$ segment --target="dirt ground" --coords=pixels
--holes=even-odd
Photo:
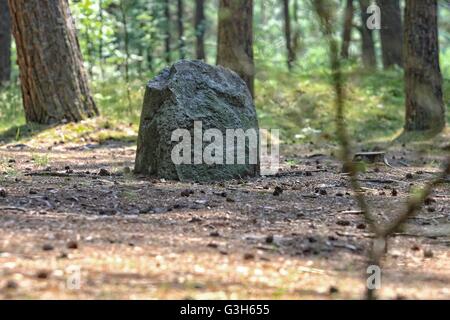
[[[133,176],[127,169],[133,167],[134,145],[115,142],[100,144],[25,143],[0,146],[0,299],[60,299],[65,298],[116,299],[359,299],[363,297],[366,280],[366,253],[372,240],[339,163],[333,158],[331,149],[319,149],[315,146],[296,146],[284,149],[282,170],[278,176],[210,184],[174,182]],[[380,296],[386,299],[450,299],[450,186],[448,182],[440,186],[417,217],[409,220],[407,227],[389,241],[389,252],[383,262]],[[387,156],[393,168],[382,164],[368,166],[361,176],[364,191],[381,222],[389,220],[403,208],[410,189],[421,185],[437,172],[441,154],[422,154],[412,149],[389,150]],[[274,196],[275,187],[283,193]]]

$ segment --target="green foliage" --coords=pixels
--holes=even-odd
[[[102,115],[102,121],[86,125],[65,126],[75,133],[73,138],[92,132],[94,126],[106,123],[128,127],[136,131],[139,121],[145,83],[166,65],[164,48],[165,28],[170,25],[172,37],[171,46],[173,59],[177,60],[178,52],[176,13],[176,1],[170,1],[171,20],[168,25],[162,9],[163,0],[71,0],[71,6],[78,30],[79,40],[87,69],[91,76],[91,85],[94,97]],[[284,142],[334,142],[334,114],[333,97],[326,45],[319,29],[316,16],[309,1],[299,1],[298,22],[292,21],[293,34],[298,31],[300,38],[296,64],[292,73],[287,72],[282,6],[279,0],[254,1],[254,48],[256,68],[256,104],[262,128],[280,128]],[[344,73],[347,79],[347,120],[350,133],[358,140],[370,141],[382,139],[391,139],[403,127],[404,101],[403,76],[401,70],[381,71],[368,73],[359,68],[359,34],[355,31],[351,49],[352,59],[344,67]],[[26,125],[17,80],[11,85],[0,90],[0,140],[17,141],[43,131],[42,126]],[[440,5],[440,26],[441,62],[445,83],[446,105],[450,106],[450,23],[450,9]],[[215,59],[217,35],[217,2],[205,0],[206,28],[205,44],[208,62],[213,64]],[[195,58],[195,32],[193,25],[195,1],[185,1],[184,20],[187,55],[188,59]],[[124,14],[127,21],[127,32],[129,40],[129,59],[130,83],[125,84],[125,41]],[[95,135],[95,139],[121,138],[120,131],[102,128],[102,137]],[[130,91],[131,108],[129,105],[127,87]],[[17,67],[14,67],[13,78],[17,77]],[[342,29],[337,26],[336,34]]]
[[[283,68],[269,69],[270,79],[257,79],[256,86],[256,104],[260,119],[260,126],[266,128],[281,128],[282,138],[285,142],[336,142],[335,132],[333,94],[331,83],[331,76],[325,65],[313,53],[312,58],[314,62],[310,64],[311,68],[299,68],[289,75]],[[391,140],[401,131],[404,121],[404,95],[403,74],[402,70],[380,71],[368,73],[360,69],[357,65],[349,63],[344,69],[347,83],[345,89],[347,100],[346,113],[349,132],[358,141],[374,142],[381,140]],[[450,121],[450,95],[447,94],[445,99],[448,110],[447,116]],[[445,88],[444,92],[449,93],[450,81],[445,81]]]
[[[17,85],[11,84],[9,87],[0,88],[0,132],[11,127],[23,124],[25,121],[22,105],[20,89]]]

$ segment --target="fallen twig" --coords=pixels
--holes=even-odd
[[[19,207],[9,206],[2,206],[1,208],[0,206],[0,211],[17,211],[26,212],[27,210],[27,209]]]
[[[87,177],[87,175],[83,173],[70,173],[52,172],[28,172],[30,173],[25,173],[25,176],[39,176],[58,177]]]

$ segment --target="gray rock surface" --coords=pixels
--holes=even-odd
[[[199,61],[182,60],[165,69],[155,78],[147,84],[141,117],[135,166],[135,173],[155,176],[166,179],[186,181],[206,181],[223,180],[247,176],[256,176],[259,172],[259,155],[257,164],[249,164],[248,154],[249,148],[247,139],[245,144],[246,158],[245,164],[225,164],[225,155],[227,151],[238,152],[234,150],[226,150],[226,129],[254,129],[259,132],[256,113],[250,93],[245,83],[236,73],[219,66],[212,66]],[[188,129],[192,138],[191,159],[194,159],[194,121],[202,121],[203,132],[212,128],[220,130],[223,135],[223,149],[224,159],[223,164],[192,164],[174,164],[171,157],[173,148],[182,140],[172,141],[172,132],[177,129]],[[203,141],[203,149],[211,143]]]

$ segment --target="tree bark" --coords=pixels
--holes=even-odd
[[[184,31],[184,27],[183,18],[184,14],[183,13],[184,9],[183,0],[178,0],[177,3],[177,19],[179,38],[179,49],[180,59],[185,59],[185,50]]]
[[[299,7],[298,0],[294,0],[293,11],[293,19],[295,27],[294,26],[293,42],[292,44],[294,55],[295,60],[297,60],[297,55],[299,51],[300,43],[300,34],[301,34],[299,17],[298,15]]]
[[[27,121],[48,124],[69,121],[77,121],[97,115],[98,111],[90,92],[77,37],[75,25],[67,1],[41,0],[9,0],[13,31],[16,42],[17,52],[17,59],[19,67],[23,102]]]
[[[399,66],[403,66],[402,51],[403,37],[402,20],[400,4],[400,0],[378,0],[378,4],[381,9],[381,24],[382,22],[380,33],[382,51],[383,65],[385,69],[395,65]]]
[[[430,131],[434,133],[439,133],[445,126],[445,112],[443,99],[442,76],[439,61],[439,53],[437,0],[406,0],[404,39],[406,110],[405,131]]]
[[[246,82],[252,96],[254,96],[254,76],[255,72],[253,54],[253,0],[220,0],[219,9],[217,64],[229,68],[234,71]]]
[[[103,0],[99,0],[99,25],[100,23],[99,32],[99,45],[98,50],[99,62],[101,78],[103,81],[104,77],[104,68],[103,47],[103,35],[104,37],[103,31],[104,21],[103,4]]]
[[[0,0],[0,86],[4,83],[9,82],[11,74],[11,23],[8,5],[8,0]]]
[[[292,66],[295,59],[295,55],[292,46],[291,25],[291,21],[289,4],[289,0],[283,0],[284,23],[285,27],[284,29],[285,31],[285,38],[287,53],[287,65],[289,70],[292,70]]]
[[[373,31],[367,27],[367,22],[370,16],[367,12],[367,10],[370,4],[370,0],[359,0],[360,7],[361,11],[361,15],[362,25],[360,31],[361,31],[362,49],[362,57],[363,65],[368,69],[376,68],[376,57],[374,41],[373,36]]]
[[[171,22],[170,9],[170,5],[169,0],[164,0],[164,4],[163,2],[164,8],[163,7],[165,19],[164,25],[165,31],[165,58],[167,63],[170,64],[171,62],[171,30],[170,26]]]
[[[346,0],[346,5],[344,17],[344,25],[342,35],[342,41],[341,56],[344,60],[349,58],[349,49],[351,41],[351,35],[353,27],[353,23],[354,9],[353,0]]]
[[[204,0],[196,0],[195,19],[196,42],[196,58],[200,60],[206,60],[205,47],[204,41],[205,29],[205,22],[206,22],[204,10]]]

